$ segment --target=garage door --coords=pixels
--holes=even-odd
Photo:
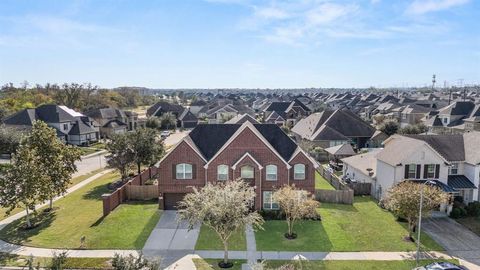
[[[185,194],[186,193],[168,193],[164,194],[164,209],[167,210],[176,210],[177,208],[177,203],[182,200]]]

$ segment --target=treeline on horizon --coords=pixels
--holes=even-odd
[[[122,87],[111,89],[101,88],[90,83],[76,83],[52,84],[48,83],[44,85],[37,84],[33,86],[29,86],[26,82],[17,87],[10,83],[3,85],[0,89],[0,122],[5,117],[21,110],[29,108],[34,108],[44,104],[52,104],[63,105],[81,112],[85,112],[96,109],[110,107],[127,109],[147,105],[151,105],[156,102],[156,98],[150,95],[145,95],[145,89],[137,87]]]

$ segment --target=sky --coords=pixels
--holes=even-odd
[[[265,0],[91,0],[1,0],[0,5],[0,84],[11,82],[17,85],[26,80],[31,84],[39,83],[90,82],[101,87],[140,86],[155,88],[295,88],[318,87],[403,87],[431,85],[432,74],[436,74],[438,86],[480,83],[480,0],[368,0],[346,1],[305,0],[287,1]]]

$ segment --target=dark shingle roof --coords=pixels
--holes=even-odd
[[[159,116],[163,113],[167,112],[171,112],[177,115],[179,115],[184,110],[183,106],[166,102],[158,102],[146,110],[148,116]],[[158,110],[160,113],[156,111]],[[154,115],[156,113],[158,114]]]
[[[469,115],[474,108],[475,106],[473,102],[467,101],[458,101],[454,103],[453,103],[442,109],[441,108],[440,114],[457,115],[465,115],[463,116]]]
[[[88,125],[81,120],[77,120],[76,122],[70,130],[68,134],[71,135],[78,135],[85,134],[94,133],[97,131],[94,129],[89,125]]]
[[[241,126],[241,124],[200,124],[191,131],[189,135],[192,140],[207,160],[210,160]],[[258,131],[272,146],[285,160],[289,160],[297,146],[276,124],[254,124],[254,126]]]
[[[427,143],[448,161],[464,161],[465,157],[464,140],[462,135],[457,134],[455,135],[405,135],[409,137],[416,139],[425,141]]]
[[[289,107],[291,102],[273,102],[264,110],[267,111],[284,112]]]
[[[43,120],[44,122],[51,123],[57,123],[73,121],[75,120],[75,118],[64,110],[60,108],[61,107],[56,105],[50,104],[46,105],[43,105],[36,108],[35,111],[39,119]]]
[[[23,110],[18,112],[8,117],[4,120],[4,123],[8,125],[20,125],[31,126],[36,119],[35,109],[25,109]]]
[[[466,176],[462,175],[449,175],[448,178],[448,185],[453,188],[456,189],[476,189],[476,187]]]

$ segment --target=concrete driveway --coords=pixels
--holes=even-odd
[[[422,225],[422,229],[436,241],[445,248],[449,255],[455,256],[480,266],[480,237],[452,219],[448,218],[433,218],[425,221]]]
[[[191,230],[189,232],[187,223],[183,222],[177,223],[177,212],[173,210],[165,210],[156,226],[148,238],[142,251],[147,257],[161,258],[162,267],[173,265],[180,259],[190,254],[193,254],[200,230],[200,226],[196,226]]]

